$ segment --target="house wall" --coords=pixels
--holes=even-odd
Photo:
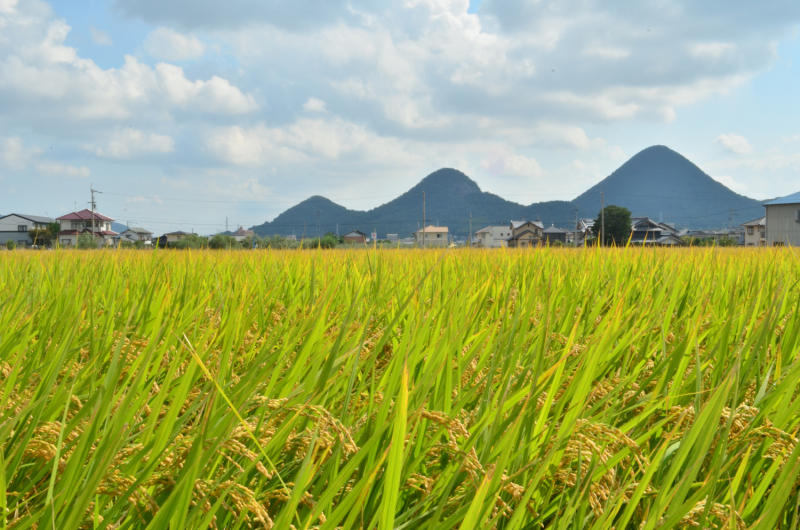
[[[746,226],[744,236],[744,245],[749,247],[750,246],[761,246],[761,239],[765,236],[766,226]],[[752,228],[753,234],[748,233]]]
[[[766,205],[766,246],[773,246],[777,244],[800,246],[800,224],[796,220],[797,211],[800,211],[800,203],[793,204]]]
[[[346,236],[342,238],[345,243],[350,243],[363,244],[366,242],[366,238],[363,236]]]
[[[45,228],[46,225],[35,223],[31,221],[15,215],[9,215],[0,220],[0,244],[5,245],[8,240],[13,240],[19,246],[30,246],[32,242],[28,234],[28,230],[35,228]],[[25,226],[24,231],[19,231],[19,226]]]
[[[424,242],[426,248],[431,247],[446,247],[448,244],[448,232],[430,232],[424,233],[425,237]],[[423,233],[421,232],[414,233],[415,239],[415,244],[421,246],[423,241],[422,237]]]
[[[547,233],[549,234],[544,234],[543,239],[547,242],[551,243],[557,241],[564,243],[568,242],[567,241],[567,233]]]
[[[496,226],[486,227],[490,229],[477,235],[480,243],[479,243],[482,248],[497,248],[506,247],[507,243],[506,239],[510,237],[512,233],[511,229],[507,226]]]

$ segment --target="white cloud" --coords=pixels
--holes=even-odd
[[[96,44],[108,46],[113,45],[113,41],[109,33],[105,31],[96,28],[92,26],[90,29],[90,34],[92,41],[96,43]]]
[[[327,112],[326,105],[325,101],[312,97],[310,97],[303,106],[303,109],[308,112]]]
[[[34,147],[25,147],[21,138],[17,137],[12,137],[8,138],[0,138],[0,159],[5,167],[17,170],[22,170],[26,168],[33,157],[41,153],[41,149]]]
[[[598,57],[608,59],[623,59],[629,56],[631,52],[627,49],[602,46],[591,46],[584,51],[584,55]]]
[[[194,36],[181,34],[169,28],[162,27],[151,31],[144,41],[144,49],[150,55],[159,59],[171,61],[184,61],[198,59],[204,55],[206,47],[204,43]]]
[[[78,167],[54,162],[43,162],[36,165],[36,170],[41,174],[48,176],[59,176],[83,178],[88,178],[91,173],[88,167],[82,166]]]
[[[747,139],[740,135],[732,133],[728,134],[721,134],[716,138],[716,142],[729,152],[736,154],[747,154],[751,152],[752,148]]]
[[[20,16],[13,19],[8,42],[0,41],[0,98],[6,102],[5,116],[17,115],[27,126],[52,128],[54,123],[61,121],[72,125],[74,121],[121,120],[151,116],[157,119],[164,119],[176,111],[204,114],[232,115],[250,113],[260,108],[253,96],[245,93],[225,79],[215,75],[207,80],[188,80],[182,68],[166,63],[159,63],[154,68],[127,54],[122,67],[105,69],[99,67],[94,61],[80,57],[75,49],[63,44],[71,28],[61,20]]]
[[[326,119],[300,119],[287,127],[279,128],[270,128],[263,125],[247,128],[236,126],[220,129],[209,135],[205,143],[206,147],[220,159],[235,165],[258,166],[276,164],[298,164],[324,160],[328,161],[344,159],[355,155],[360,162],[387,165],[397,164],[403,165],[416,158],[398,140],[381,137],[361,126],[338,118]]]
[[[147,134],[140,130],[128,128],[114,133],[109,141],[103,146],[88,146],[88,149],[100,157],[124,159],[146,154],[161,154],[173,152],[175,142],[170,136],[153,133]]]
[[[485,158],[481,162],[481,167],[490,173],[496,175],[504,175],[520,177],[531,177],[535,178],[543,175],[543,171],[539,164],[534,158],[507,152],[501,150],[490,156]]]
[[[0,14],[12,14],[16,11],[15,8],[19,0],[0,0]]]

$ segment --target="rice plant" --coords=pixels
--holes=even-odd
[[[536,529],[797,528],[800,515],[800,317],[800,262],[792,251],[707,249],[665,250],[399,251],[365,250],[150,252],[122,251],[1,253],[0,272],[0,529],[274,528],[279,529]]]

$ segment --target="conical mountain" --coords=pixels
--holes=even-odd
[[[635,216],[647,216],[673,223],[679,228],[720,228],[728,223],[729,209],[736,209],[735,225],[763,215],[763,207],[760,202],[735,193],[710,177],[688,159],[664,146],[652,146],[638,153],[609,176],[572,201],[541,202],[525,206],[481,190],[477,183],[458,170],[447,167],[433,172],[396,199],[368,211],[350,210],[323,197],[314,196],[288,209],[273,220],[252,228],[260,235],[289,234],[303,235],[304,226],[307,238],[317,236],[317,211],[321,233],[338,230],[341,235],[354,228],[366,233],[377,232],[380,239],[391,233],[408,238],[423,222],[422,194],[425,190],[427,224],[447,226],[452,234],[465,237],[470,232],[470,213],[473,232],[490,224],[508,224],[511,219],[541,220],[544,224],[570,228],[574,223],[574,210],[578,208],[580,217],[596,217],[600,209],[600,191],[604,192],[606,205],[626,206]],[[536,185],[531,183],[531,194],[536,192]]]
[[[581,217],[595,217],[600,209],[600,192],[604,193],[606,206],[612,204],[628,208],[634,216],[648,216],[655,220],[663,219],[682,227],[720,228],[728,223],[729,209],[737,210],[733,220],[734,226],[763,214],[763,207],[759,201],[737,194],[705,173],[696,165],[680,154],[664,146],[657,145],[645,149],[635,155],[610,175],[572,201],[578,208]]]

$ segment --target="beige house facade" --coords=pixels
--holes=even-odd
[[[766,216],[739,225],[745,229],[744,238],[744,246],[748,247],[761,246],[765,246],[766,230]]]
[[[765,246],[800,246],[800,192],[772,201],[766,204],[766,223]]]
[[[526,248],[538,246],[542,243],[544,226],[540,221],[511,221],[509,228],[511,235],[507,240],[507,244],[509,248]]]
[[[414,232],[414,244],[419,247],[432,248],[436,247],[445,248],[449,245],[449,232],[448,227],[439,227],[430,225]]]

